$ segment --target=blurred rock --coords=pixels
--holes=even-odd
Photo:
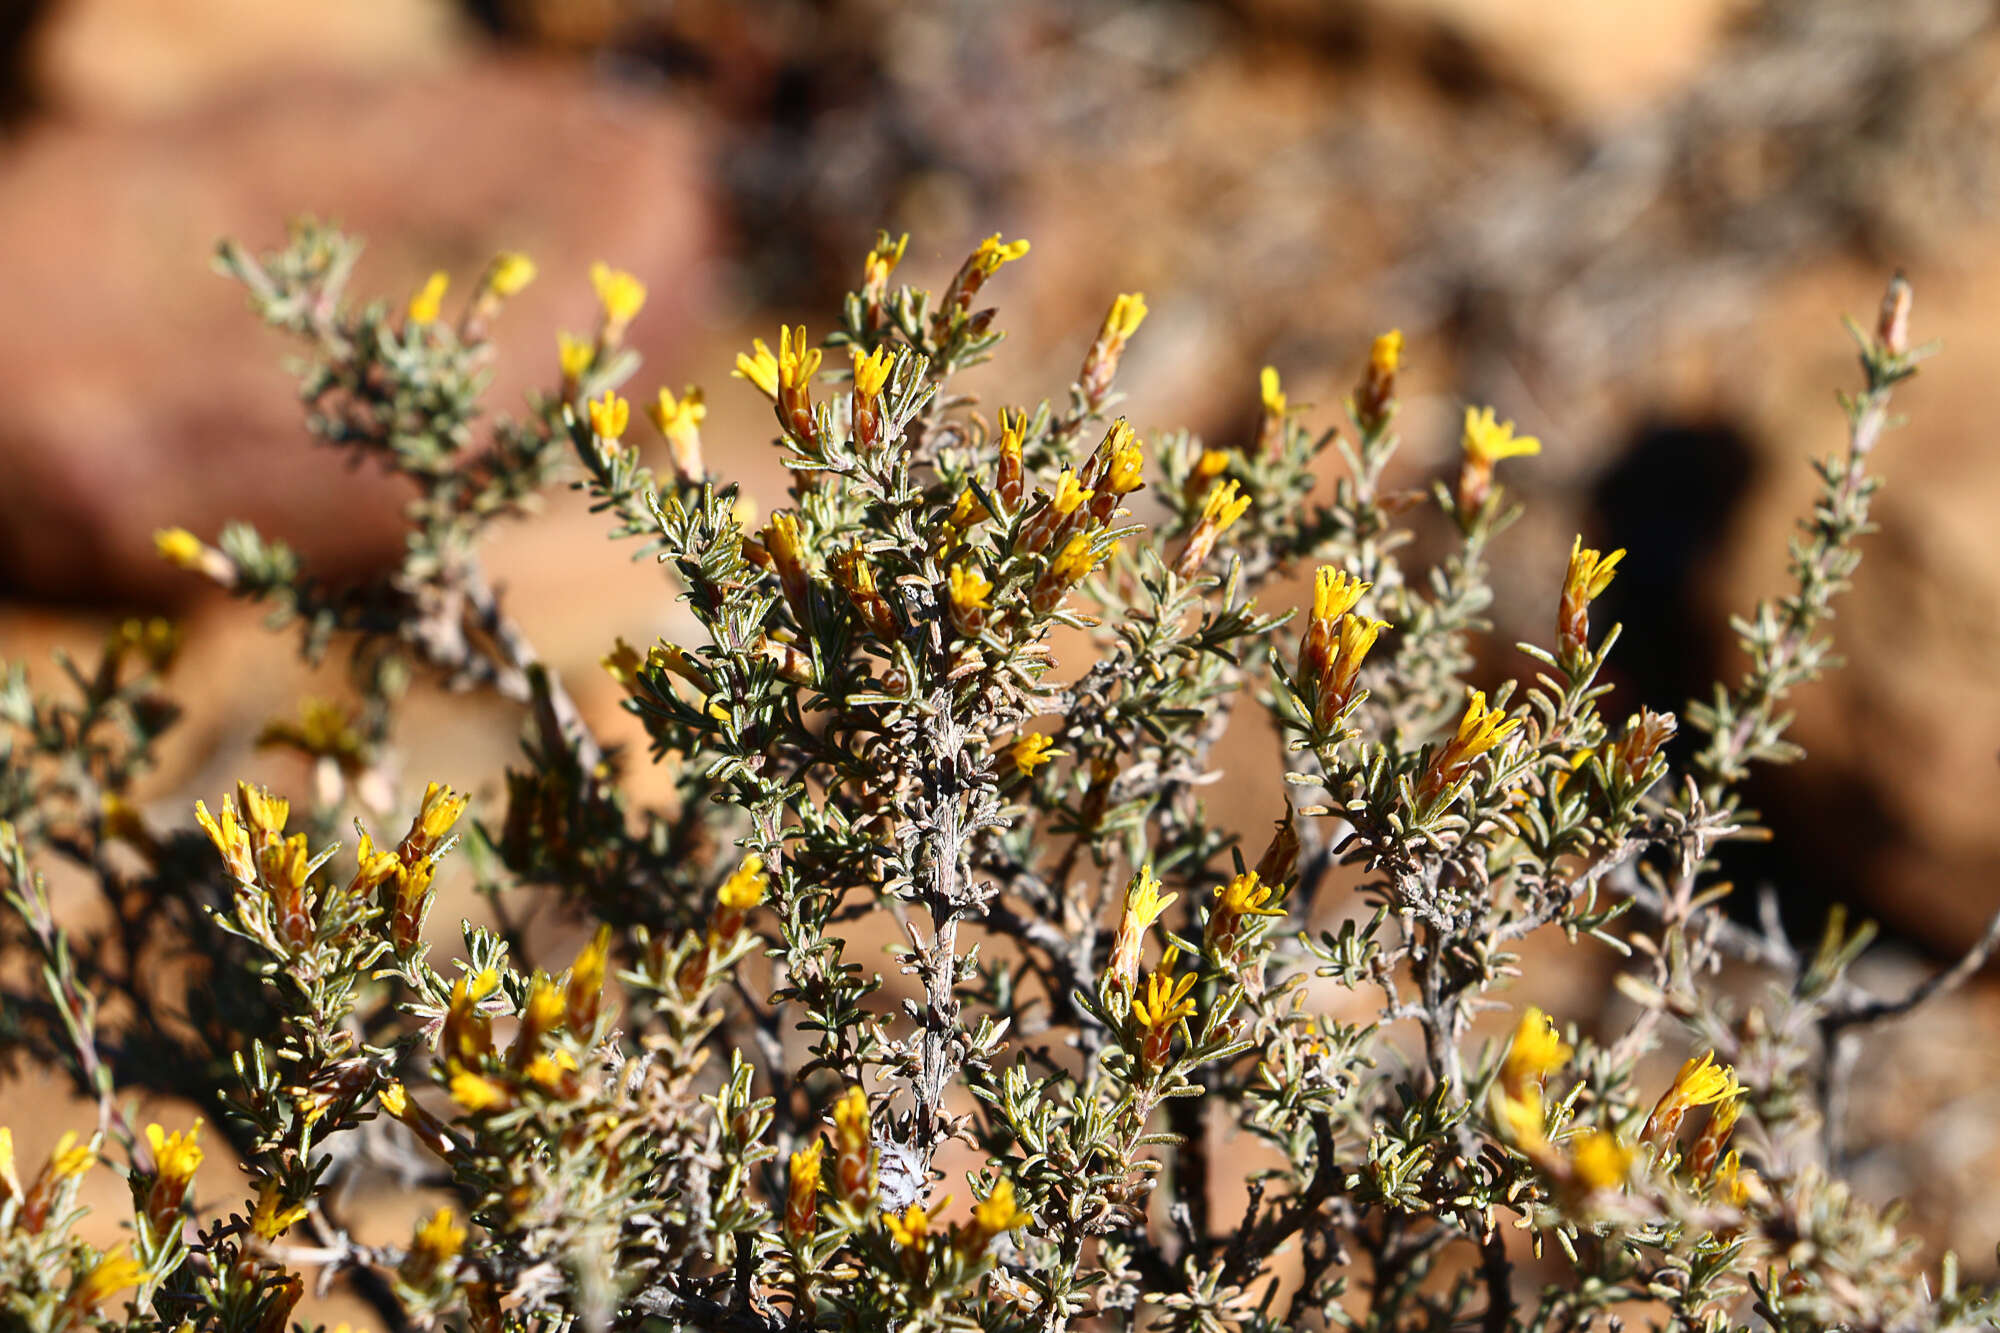
[[[259,0],[61,0],[40,23],[31,51],[38,96],[50,109],[66,117],[149,118],[190,109],[280,81],[329,75],[406,76],[433,74],[455,58],[466,37],[458,6],[447,0],[382,0],[314,7],[307,23],[296,7]]]
[[[686,115],[660,102],[612,93],[578,72],[518,61],[485,61],[418,82],[327,80],[268,87],[255,95],[154,123],[39,126],[11,149],[0,177],[0,360],[0,476],[0,588],[17,594],[131,601],[189,586],[152,557],[150,532],[175,522],[208,536],[227,517],[263,521],[336,570],[384,558],[401,542],[392,504],[371,503],[345,479],[353,508],[324,503],[337,460],[293,447],[304,429],[283,360],[292,350],[247,314],[240,291],[208,270],[211,247],[223,234],[275,245],[286,218],[307,212],[338,219],[373,243],[357,274],[356,293],[400,298],[434,267],[452,271],[464,291],[493,250],[513,247],[540,257],[543,275],[503,316],[492,404],[506,411],[526,384],[553,379],[553,327],[587,328],[594,314],[585,266],[599,255],[641,275],[653,293],[631,337],[648,354],[673,346],[705,299],[700,278],[711,232],[696,135]]]

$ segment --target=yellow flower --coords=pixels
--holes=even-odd
[[[1143,293],[1135,292],[1117,295],[1104,321],[1100,337],[1108,341],[1112,339],[1127,340],[1137,331],[1149,312]],[[1025,253],[1026,243],[1020,242],[1021,247]]]
[[[986,579],[976,566],[969,568],[963,564],[955,563],[949,569],[949,596],[954,611],[961,616],[967,616],[974,612],[990,609],[989,596],[994,586],[990,580]]]
[[[1627,552],[1621,548],[1607,557],[1594,550],[1582,548],[1580,534],[1574,540],[1565,586],[1566,597],[1573,589],[1585,600],[1594,600],[1607,589],[1615,574],[1616,567]]]
[[[1634,1159],[1632,1150],[1619,1142],[1611,1133],[1595,1129],[1582,1132],[1568,1142],[1570,1163],[1576,1181],[1584,1188],[1592,1191],[1614,1189],[1624,1185]]]
[[[646,661],[636,649],[619,635],[612,651],[600,659],[600,665],[621,686],[630,687],[638,678],[638,673]]]
[[[257,1206],[251,1219],[252,1231],[258,1238],[267,1242],[274,1241],[283,1235],[288,1229],[306,1216],[307,1211],[303,1204],[280,1208],[281,1192],[276,1179],[266,1179],[260,1187]]]
[[[1711,1049],[1698,1058],[1688,1058],[1654,1108],[1642,1132],[1644,1140],[1664,1147],[1678,1132],[1686,1112],[1696,1107],[1716,1104],[1739,1096],[1746,1090],[1735,1080],[1732,1066],[1716,1064]]]
[[[1515,437],[1513,422],[1496,422],[1494,410],[1490,407],[1479,409],[1467,407],[1464,418],[1462,445],[1466,458],[1489,469],[1497,462],[1508,458],[1538,455],[1541,449],[1541,442],[1533,437]]]
[[[60,1138],[49,1160],[49,1173],[58,1182],[80,1177],[97,1161],[97,1151],[91,1142],[80,1142],[75,1131],[66,1131]]]
[[[622,331],[640,311],[647,297],[647,289],[641,281],[628,272],[613,269],[601,261],[591,265],[590,278],[609,327]]]
[[[1731,1150],[1722,1161],[1713,1178],[1718,1197],[1735,1207],[1742,1208],[1751,1201],[1753,1189],[1759,1183],[1755,1172],[1744,1170],[1741,1166],[1739,1151]]]
[[[745,855],[737,868],[727,877],[718,890],[718,901],[724,907],[739,913],[748,911],[764,901],[768,887],[768,877],[765,872],[763,859],[759,854],[752,852]]]
[[[1265,365],[1260,374],[1260,386],[1262,406],[1268,416],[1281,418],[1287,414],[1288,400],[1282,389],[1279,371],[1274,367]]]
[[[1214,532],[1218,534],[1225,532],[1250,508],[1251,500],[1249,496],[1239,496],[1240,485],[1236,480],[1230,479],[1217,484],[1210,492],[1204,502],[1201,522],[1211,524]]]
[[[393,1117],[400,1119],[408,1113],[409,1105],[407,1089],[399,1082],[391,1082],[384,1085],[378,1093],[378,1099],[383,1109]]]
[[[1052,761],[1051,751],[1054,747],[1054,739],[1045,733],[1029,733],[1018,738],[1009,748],[1009,758],[1016,770],[1024,776],[1031,776],[1037,768]]]
[[[864,263],[864,286],[880,289],[901,261],[907,248],[909,237],[907,232],[891,243],[887,232],[880,232]]]
[[[1400,330],[1393,329],[1374,338],[1370,355],[1370,367],[1375,375],[1385,378],[1394,376],[1399,370],[1404,343],[1404,337]]]
[[[791,1153],[785,1223],[787,1234],[797,1241],[813,1232],[816,1219],[818,1195],[821,1183],[824,1140],[816,1136],[808,1147]]]
[[[1133,1011],[1143,1028],[1142,1060],[1149,1065],[1162,1065],[1170,1049],[1173,1031],[1180,1021],[1196,1014],[1196,1005],[1189,995],[1197,978],[1193,973],[1176,978],[1173,971],[1178,955],[1178,947],[1169,945],[1156,970],[1149,976],[1142,994],[1133,1000]]]
[[[168,1135],[158,1123],[149,1124],[145,1132],[148,1144],[156,1161],[156,1182],[184,1192],[204,1158],[204,1153],[196,1141],[203,1121],[198,1117],[188,1130]]]
[[[504,298],[515,296],[535,279],[539,270],[532,258],[522,252],[504,251],[496,255],[490,263],[486,274],[485,285],[494,295]]]
[[[468,794],[454,792],[446,783],[430,782],[420,803],[420,808],[401,847],[406,863],[424,859],[439,844],[468,806],[470,798]]]
[[[1121,497],[1141,488],[1143,484],[1143,449],[1134,432],[1125,419],[1120,418],[1112,427],[1100,449],[1106,460],[1099,488]]]
[[[1079,581],[1093,570],[1110,552],[1093,552],[1090,540],[1082,533],[1075,533],[1070,538],[1049,568],[1048,577],[1056,586],[1066,587]]]
[[[892,350],[886,343],[871,354],[863,354],[859,347],[852,349],[853,378],[856,394],[866,401],[879,397],[895,363],[895,358]]]
[[[916,1255],[924,1253],[928,1243],[929,1214],[922,1205],[910,1204],[900,1216],[885,1210],[882,1214],[883,1222],[898,1245]],[[940,1209],[951,1201],[948,1195]]]
[[[1216,902],[1211,911],[1205,934],[1205,943],[1210,952],[1221,959],[1232,956],[1246,918],[1283,916],[1282,909],[1270,905],[1274,892],[1273,886],[1263,884],[1254,870],[1236,876],[1218,889]]]
[[[566,383],[573,385],[579,382],[590,369],[596,354],[594,345],[591,341],[579,338],[566,332],[557,332],[560,371]]]
[[[1227,450],[1205,449],[1192,468],[1191,479],[1211,480],[1227,471],[1230,459]]]
[[[71,1305],[78,1309],[95,1310],[116,1293],[139,1284],[147,1274],[145,1268],[122,1248],[102,1256],[76,1280],[68,1298]]]
[[[497,1080],[462,1068],[450,1076],[449,1091],[452,1099],[467,1111],[475,1113],[504,1108],[513,1101],[509,1090]]]
[[[700,389],[689,385],[678,400],[667,387],[661,386],[657,391],[656,400],[648,409],[648,415],[662,434],[670,439],[678,435],[695,429],[705,420],[706,410],[704,398]]]
[[[1030,250],[1030,243],[1024,239],[1002,244],[1000,233],[996,233],[981,242],[971,259],[970,266],[984,277],[989,277],[1003,265],[1023,257]]]
[[[1051,499],[1051,512],[1060,517],[1067,517],[1092,498],[1095,492],[1092,488],[1082,486],[1072,469],[1065,468],[1059,477]]]
[[[579,953],[572,966],[565,990],[566,1008],[570,1029],[580,1036],[588,1036],[597,1019],[606,975],[611,938],[611,927],[607,924],[600,927],[591,940]]]
[[[588,408],[589,421],[595,434],[608,440],[616,441],[622,436],[629,424],[629,403],[608,389],[601,399],[589,403]]]
[[[967,1249],[976,1254],[984,1249],[992,1239],[1004,1233],[1031,1224],[1034,1218],[1018,1207],[1015,1190],[1011,1180],[1004,1178],[997,1181],[988,1197],[975,1205]]]
[[[197,570],[202,564],[207,548],[194,534],[182,527],[171,527],[154,532],[155,551],[165,561],[184,570]]]
[[[874,1190],[873,1167],[873,1142],[868,1097],[858,1085],[849,1085],[834,1107],[836,1162],[836,1181],[841,1199],[849,1204],[858,1206],[872,1197]]]
[[[782,387],[797,392],[808,387],[812,378],[819,370],[823,357],[821,349],[809,346],[806,326],[800,325],[795,330],[781,325],[779,351],[777,361],[779,383]]]
[[[1502,1069],[1501,1080],[1511,1087],[1520,1088],[1532,1083],[1538,1084],[1550,1073],[1562,1067],[1573,1054],[1572,1048],[1563,1042],[1551,1018],[1537,1007],[1529,1006],[1521,1015]]]
[[[23,1192],[17,1171],[14,1143],[11,1128],[0,1126],[0,1202],[22,1198]]]
[[[961,532],[978,523],[986,521],[992,515],[969,485],[957,499],[947,521],[955,529]]]
[[[409,320],[414,323],[425,324],[433,322],[439,318],[442,300],[449,283],[449,276],[443,269],[432,273],[423,286],[408,302],[407,312]]]
[[[1520,719],[1507,719],[1503,713],[1487,707],[1484,692],[1472,690],[1467,708],[1453,742],[1467,758],[1475,757],[1492,749],[1520,726]]]
[[[421,1224],[415,1232],[411,1256],[432,1269],[455,1259],[462,1250],[468,1236],[467,1229],[457,1221],[454,1210],[448,1206],[440,1208]]]
[[[776,400],[779,392],[779,362],[762,339],[753,339],[753,352],[738,354],[732,376],[747,381],[767,397]]]
[[[1124,908],[1126,918],[1132,920],[1142,930],[1151,926],[1179,896],[1178,892],[1160,893],[1162,885],[1149,864],[1141,868],[1128,884]]]
[[[1372,583],[1362,581],[1333,566],[1321,566],[1316,573],[1314,595],[1313,620],[1329,625],[1353,609],[1363,595],[1373,587]]]

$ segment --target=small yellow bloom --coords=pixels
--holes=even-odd
[[[97,1160],[97,1150],[91,1142],[80,1142],[75,1131],[66,1131],[60,1138],[50,1158],[48,1170],[55,1181],[60,1182],[82,1176]]]
[[[869,251],[864,264],[864,286],[878,289],[883,286],[904,257],[909,239],[908,232],[891,242],[886,232],[880,232],[874,246]]]
[[[805,1237],[813,1231],[817,1214],[817,1205],[822,1176],[822,1159],[825,1143],[816,1135],[809,1146],[791,1154],[785,1223],[787,1234],[796,1240]]]
[[[736,912],[746,912],[763,902],[767,892],[769,883],[762,857],[754,851],[745,855],[738,867],[727,877],[718,890],[718,900],[724,907]]]
[[[978,523],[986,521],[992,516],[969,485],[959,496],[947,521],[954,528],[961,532]]]
[[[496,255],[488,266],[485,282],[486,288],[498,297],[507,298],[515,296],[534,280],[538,272],[537,266],[531,257],[521,252],[503,251]]]
[[[17,1170],[13,1135],[10,1127],[0,1126],[0,1202],[22,1198],[23,1191]]]
[[[1353,609],[1360,599],[1374,585],[1352,577],[1345,571],[1332,566],[1322,566],[1316,571],[1312,620],[1330,625]]]
[[[1149,864],[1141,868],[1128,884],[1124,906],[1125,917],[1134,922],[1139,929],[1149,928],[1179,896],[1178,892],[1160,893],[1162,885]]]
[[[1030,733],[1019,737],[1009,748],[1009,758],[1017,772],[1030,777],[1037,768],[1052,761],[1051,752],[1055,745],[1053,737],[1043,733]]]
[[[566,383],[572,385],[579,383],[592,366],[596,353],[594,344],[590,340],[579,338],[567,332],[557,332],[560,371]]]
[[[809,345],[806,327],[802,324],[794,329],[781,326],[779,351],[777,360],[779,385],[795,392],[809,387],[812,377],[819,371],[823,358],[823,350]]]
[[[609,924],[600,927],[591,940],[579,953],[571,969],[565,992],[567,1015],[571,1031],[585,1037],[596,1023],[606,976],[612,933]]]
[[[1466,458],[1488,468],[1499,461],[1513,457],[1538,455],[1541,450],[1541,442],[1533,437],[1515,437],[1513,422],[1496,422],[1494,410],[1490,407],[1479,409],[1468,407],[1465,412],[1462,445]]]
[[[971,267],[985,277],[989,277],[1005,264],[1022,258],[1030,250],[1030,243],[1025,239],[1003,243],[999,232],[981,242],[971,259]]]
[[[194,534],[182,527],[171,527],[154,532],[155,551],[165,561],[184,570],[197,570],[202,564],[207,548]]]
[[[405,861],[416,861],[426,856],[440,843],[469,804],[469,794],[455,793],[446,783],[429,782],[411,827],[402,845]]]
[[[1550,1073],[1562,1067],[1573,1055],[1573,1049],[1562,1040],[1551,1018],[1537,1007],[1529,1006],[1521,1015],[1502,1069],[1501,1079],[1511,1087],[1523,1087],[1530,1083],[1539,1083]]]
[[[1100,449],[1106,462],[1099,488],[1121,497],[1139,489],[1143,484],[1143,449],[1135,433],[1125,419],[1120,418],[1112,427]]]
[[[190,1129],[169,1135],[157,1123],[149,1124],[145,1132],[148,1144],[156,1161],[156,1179],[160,1184],[169,1185],[183,1191],[204,1159],[204,1153],[196,1141],[203,1121],[197,1117]]]
[[[763,340],[753,338],[753,352],[738,354],[732,376],[747,381],[767,397],[775,401],[779,392],[779,363]]]
[[[1018,1207],[1014,1186],[1010,1180],[1003,1178],[997,1182],[986,1200],[980,1202],[973,1208],[973,1225],[982,1242],[986,1239],[1032,1223],[1033,1217]]]
[[[1699,1057],[1687,1059],[1649,1117],[1641,1136],[1648,1141],[1663,1146],[1674,1138],[1687,1111],[1702,1106],[1720,1103],[1740,1096],[1746,1089],[1736,1082],[1732,1066],[1715,1063],[1714,1050],[1709,1050]]]
[[[1404,345],[1404,337],[1400,330],[1393,329],[1374,338],[1370,355],[1370,368],[1377,376],[1386,378],[1393,376],[1398,372]]]
[[[449,1091],[452,1099],[467,1111],[475,1113],[505,1108],[511,1103],[512,1097],[506,1086],[496,1080],[463,1068],[450,1076]]]
[[[1484,692],[1471,690],[1466,711],[1462,718],[1453,743],[1465,759],[1474,758],[1494,748],[1521,725],[1521,718],[1508,718],[1499,711],[1487,707]]]
[[[1230,460],[1229,451],[1217,449],[1205,449],[1196,461],[1191,471],[1191,480],[1207,481],[1216,478],[1227,470]]]
[[[267,1242],[274,1241],[283,1235],[288,1229],[306,1216],[307,1210],[303,1205],[280,1206],[281,1192],[276,1179],[266,1179],[260,1187],[257,1206],[251,1219],[252,1231],[258,1238]]]
[[[1212,525],[1214,533],[1226,532],[1250,508],[1251,500],[1249,496],[1239,496],[1240,485],[1236,480],[1230,479],[1217,484],[1204,500],[1201,522]]]
[[[1634,1159],[1634,1151],[1620,1143],[1612,1133],[1594,1129],[1582,1132],[1569,1141],[1569,1159],[1577,1181],[1585,1189],[1593,1191],[1616,1189],[1625,1183]]]
[[[1080,506],[1090,500],[1095,493],[1093,489],[1082,486],[1072,469],[1065,468],[1059,477],[1051,501],[1051,510],[1055,515],[1066,518]]]
[[[1732,1149],[1725,1157],[1714,1176],[1717,1197],[1738,1208],[1744,1207],[1751,1201],[1753,1190],[1759,1183],[1755,1172],[1742,1169],[1739,1151]]]
[[[863,354],[859,347],[852,349],[853,380],[856,394],[865,400],[878,398],[896,361],[892,348],[885,344],[870,354]]]
[[[874,1190],[874,1173],[873,1140],[868,1097],[858,1085],[849,1085],[835,1106],[833,1114],[835,1130],[836,1180],[840,1198],[851,1205],[862,1204],[872,1197]]]
[[[696,429],[706,418],[705,400],[700,389],[689,385],[678,399],[665,386],[658,388],[655,402],[648,407],[648,415],[664,437],[671,439],[678,435]]]
[[[440,1208],[420,1225],[415,1232],[411,1255],[433,1269],[457,1258],[468,1238],[467,1229],[457,1221],[454,1209],[448,1206]]]
[[[104,1255],[76,1280],[68,1298],[71,1305],[78,1309],[94,1311],[116,1293],[139,1284],[146,1276],[146,1269],[122,1248]]]
[[[1275,367],[1265,365],[1260,374],[1260,387],[1262,404],[1267,415],[1281,418],[1288,413],[1288,399],[1282,388],[1279,373]]]
[[[1143,1028],[1141,1059],[1144,1063],[1154,1066],[1163,1065],[1170,1050],[1173,1032],[1181,1020],[1194,1016],[1197,1007],[1189,994],[1197,977],[1191,973],[1176,979],[1173,969],[1178,956],[1178,948],[1170,945],[1156,970],[1149,976],[1142,994],[1133,1000],[1133,1012]]]
[[[949,570],[949,596],[953,611],[962,617],[990,608],[989,596],[994,586],[990,580],[986,579],[976,566],[969,568],[965,564],[954,563]]]
[[[1595,599],[1607,589],[1615,574],[1617,566],[1627,552],[1621,548],[1611,553],[1608,557],[1595,550],[1582,548],[1580,535],[1574,539],[1568,572],[1565,581],[1565,596],[1576,595],[1587,601]]]
[[[630,411],[628,402],[608,389],[601,399],[590,402],[587,410],[593,433],[605,439],[615,441],[622,437],[629,424]]]
[[[427,324],[439,319],[441,303],[449,284],[449,276],[443,269],[432,273],[423,286],[409,301],[407,309],[408,318],[412,323]]]
[[[1048,579],[1058,586],[1066,587],[1079,581],[1090,573],[1110,552],[1093,552],[1090,540],[1081,532],[1072,535],[1049,568]]]
[[[882,1214],[883,1222],[898,1245],[916,1255],[924,1253],[928,1244],[929,1214],[923,1206],[911,1203],[900,1216],[885,1210]],[[940,1207],[950,1202],[949,1195]]]
[[[604,315],[612,329],[623,330],[639,312],[648,296],[646,286],[631,273],[613,269],[601,261],[591,265],[590,277]]]
[[[1112,339],[1126,340],[1134,335],[1149,313],[1143,293],[1135,292],[1117,295],[1104,321],[1101,337],[1108,341]]]
[[[409,1107],[407,1089],[399,1082],[391,1082],[384,1085],[378,1092],[378,1099],[383,1109],[393,1117],[400,1119],[407,1114]]]
[[[616,639],[613,651],[600,658],[600,665],[619,685],[629,687],[638,679],[638,673],[645,663],[645,658],[621,636]]]

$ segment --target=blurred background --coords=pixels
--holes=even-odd
[[[176,684],[189,710],[150,789],[162,820],[242,774],[297,787],[301,762],[252,750],[257,730],[317,685],[258,619],[154,558],[151,532],[247,518],[300,547],[327,578],[361,575],[400,549],[394,492],[307,448],[282,345],[207,264],[219,236],[275,246],[290,215],[333,217],[371,241],[356,288],[399,300],[436,267],[468,286],[496,248],[528,250],[543,275],[503,316],[493,409],[554,378],[554,327],[588,328],[592,259],[632,269],[653,291],[632,335],[648,361],[635,386],[706,384],[710,465],[744,479],[766,508],[783,496],[761,398],[725,377],[735,352],[788,317],[822,330],[879,225],[913,234],[901,280],[937,287],[982,235],[1029,236],[1035,250],[990,287],[1011,340],[979,382],[990,403],[1062,394],[1111,295],[1143,288],[1153,309],[1119,380],[1142,433],[1183,424],[1222,444],[1250,436],[1264,363],[1330,425],[1376,331],[1400,326],[1409,341],[1403,480],[1416,484],[1455,457],[1462,406],[1490,402],[1546,446],[1505,478],[1532,510],[1500,545],[1496,644],[1546,636],[1571,536],[1631,551],[1599,619],[1626,621],[1614,705],[1673,707],[1739,667],[1726,617],[1782,589],[1786,535],[1814,492],[1807,460],[1842,444],[1835,390],[1858,382],[1841,314],[1867,320],[1896,267],[1916,283],[1915,335],[1947,346],[1898,400],[1912,420],[1881,451],[1880,529],[1835,629],[1849,668],[1795,698],[1810,763],[1759,779],[1752,794],[1778,838],[1729,865],[1743,891],[1770,884],[1803,931],[1843,900],[1890,931],[1872,975],[1898,986],[1968,943],[2000,901],[2000,453],[1992,444],[2000,347],[2000,9],[1988,0],[1539,0],[785,3],[775,0],[367,0],[315,7],[258,0],[11,0],[0,23],[0,654],[53,685],[50,647],[89,648],[123,615],[171,614],[189,627]],[[1979,986],[1880,1036],[1876,1076],[1857,1087],[1864,1188],[1912,1197],[1925,1239],[1990,1260],[2000,1205],[2000,1002]],[[607,734],[633,739],[595,662],[613,639],[674,632],[673,593],[569,498],[502,539],[492,562],[519,616]],[[406,773],[492,793],[519,735],[511,709],[419,696],[405,731]],[[1275,813],[1276,777],[1239,797],[1246,828]],[[1527,665],[1496,647],[1492,671]]]

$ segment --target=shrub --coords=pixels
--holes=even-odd
[[[1530,678],[1469,690],[1496,540],[1515,518],[1498,467],[1539,447],[1486,410],[1466,412],[1462,463],[1428,495],[1390,491],[1401,335],[1376,339],[1340,427],[1313,427],[1266,370],[1256,439],[1234,450],[1171,431],[1144,443],[1116,409],[1119,359],[1148,312],[1136,293],[1114,301],[1064,399],[986,415],[954,383],[1002,339],[983,289],[1027,244],[984,241],[937,296],[891,283],[905,244],[881,236],[823,344],[798,327],[738,358],[735,375],[772,402],[790,502],[763,521],[703,457],[701,392],[661,390],[643,406],[668,447],[656,472],[634,446],[625,332],[645,289],[599,265],[595,334],[559,337],[559,379],[516,420],[480,416],[491,332],[534,265],[499,256],[451,323],[440,274],[402,307],[346,300],[356,244],[305,224],[277,254],[219,253],[263,320],[297,340],[311,432],[409,484],[407,554],[382,578],[336,588],[249,526],[158,535],[163,556],[269,608],[311,658],[344,646],[354,695],[265,732],[313,761],[314,783],[294,800],[245,784],[177,830],[150,827],[128,794],[174,716],[159,690],[178,643],[170,626],[133,623],[51,697],[8,670],[0,808],[10,956],[34,964],[8,994],[8,1040],[98,1099],[99,1130],[29,1164],[0,1139],[0,1286],[10,1327],[283,1330],[312,1274],[347,1285],[394,1327],[991,1328],[1582,1327],[1642,1316],[1693,1328],[1931,1328],[1992,1318],[1991,1295],[1918,1273],[1915,1244],[1843,1181],[1839,1110],[1855,1033],[1965,979],[1993,941],[1908,996],[1871,997],[1846,976],[1869,936],[1834,914],[1811,949],[1725,915],[1715,849],[1756,829],[1738,787],[1753,765],[1791,761],[1785,698],[1830,664],[1830,607],[1856,566],[1892,389],[1918,366],[1900,279],[1860,344],[1864,383],[1791,559],[1792,591],[1738,623],[1748,670],[1684,712],[1601,713],[1616,631],[1590,619],[1622,556],[1576,546]],[[665,808],[645,808],[482,573],[482,538],[574,475],[617,536],[665,564],[701,633],[692,644],[613,645],[605,661],[675,784]],[[405,794],[389,779],[400,700],[423,677],[523,704],[526,757],[491,810],[442,784]],[[1214,744],[1244,707],[1267,709],[1293,799],[1247,844],[1204,807]],[[1619,1020],[1504,1009],[1529,936],[1544,964],[1615,976]],[[106,1254],[77,1236],[77,1183],[100,1156],[132,1185],[131,1242]],[[440,865],[462,861],[493,909],[444,960],[424,932]],[[437,1207],[399,1244],[350,1210],[349,1187],[388,1175],[439,1192]],[[35,865],[47,858],[81,870],[113,909],[102,935],[59,928]],[[565,968],[514,925],[525,895],[552,895],[594,934]],[[123,1094],[144,1089],[192,1101],[203,1119],[140,1129]],[[1275,578],[1312,569],[1310,605],[1270,605]],[[1405,565],[1412,524],[1441,533],[1437,564]],[[195,1167],[220,1142],[244,1174],[209,1169],[197,1198]],[[1743,1003],[1723,983],[1747,966],[1767,983]],[[893,937],[889,980],[858,944]]]

